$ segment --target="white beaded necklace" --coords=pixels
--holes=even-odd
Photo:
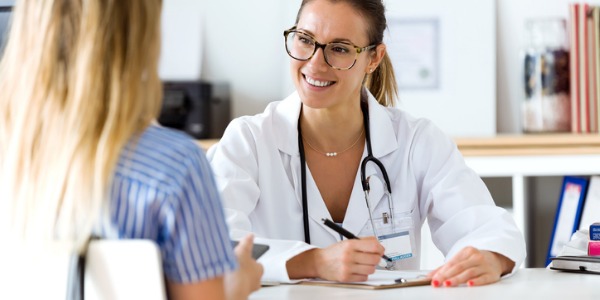
[[[313,146],[311,145],[309,141],[302,137],[302,140],[306,142],[309,147],[316,152],[326,156],[329,157],[335,157],[353,148],[358,142],[362,136],[364,132],[364,128],[363,128],[357,139],[347,148],[341,151],[335,152],[323,152],[318,150]]]

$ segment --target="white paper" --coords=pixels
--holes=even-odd
[[[409,281],[424,278],[430,271],[417,270],[419,271],[395,271],[381,270],[379,269],[375,271],[375,273],[370,275],[367,281],[361,282],[357,282],[343,283],[346,284],[367,285],[372,286],[380,286],[396,284],[396,279],[403,278]],[[330,283],[335,284],[340,282],[318,279],[310,279],[306,281],[325,283]]]
[[[590,225],[596,222],[600,222],[600,176],[592,176],[589,185],[584,204],[583,212],[581,217],[579,230],[589,230]]]
[[[567,182],[566,184],[558,218],[555,230],[555,234],[550,253],[550,256],[556,256],[562,248],[570,239],[572,233],[577,211],[577,207],[579,203],[579,199],[582,192],[582,188],[579,184]]]

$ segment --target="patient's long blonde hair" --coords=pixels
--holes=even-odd
[[[108,191],[121,150],[130,138],[144,129],[155,119],[160,109],[161,87],[157,72],[160,43],[160,0],[17,0],[9,37],[0,66],[0,194],[0,220],[2,227],[19,239],[26,241],[45,241],[62,239],[81,242],[86,239],[108,198]]]

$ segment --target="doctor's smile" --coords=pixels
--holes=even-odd
[[[330,81],[318,80],[310,77],[306,75],[304,75],[306,82],[312,86],[319,87],[327,87],[332,85],[336,83],[334,81]]]

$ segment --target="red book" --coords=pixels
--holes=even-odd
[[[591,256],[600,256],[600,241],[590,241],[588,244],[588,255]]]

